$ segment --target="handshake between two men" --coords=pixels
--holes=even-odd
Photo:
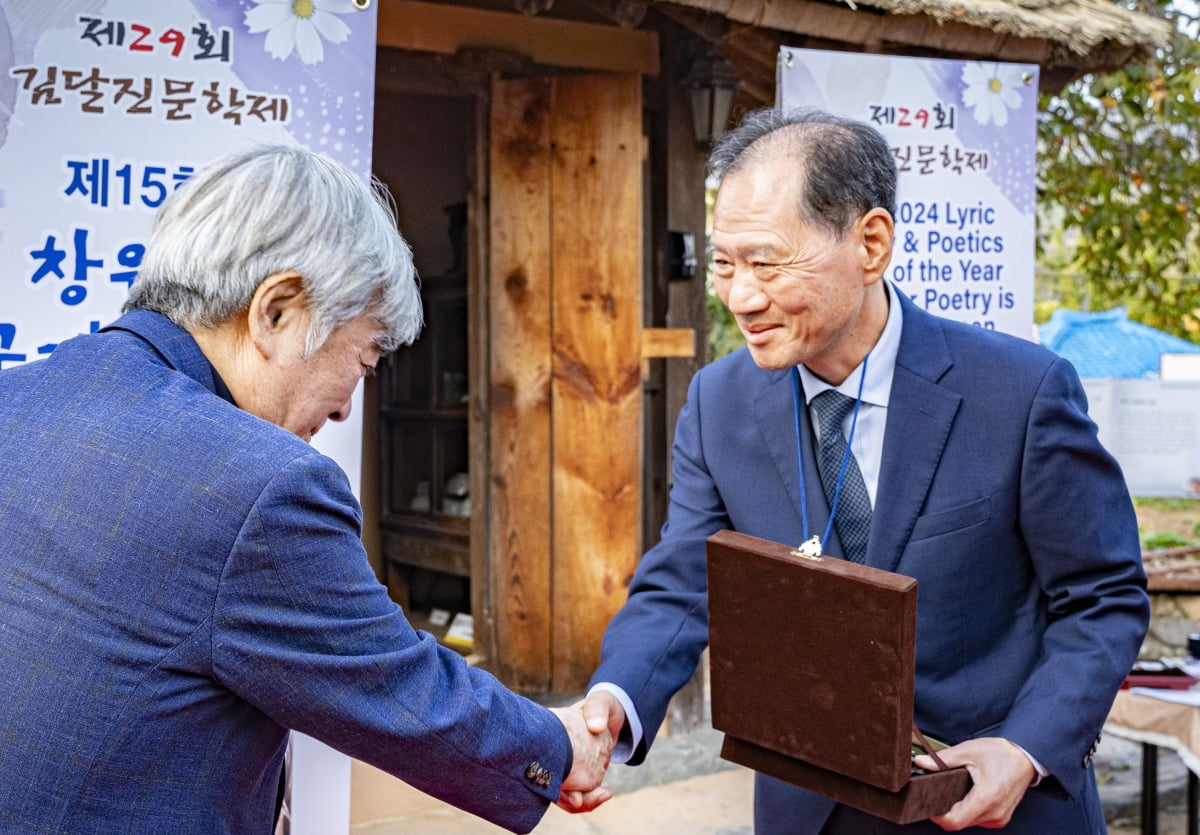
[[[612,797],[612,791],[601,784],[611,760],[613,750],[625,721],[625,713],[616,697],[606,691],[594,691],[587,698],[567,707],[551,709],[562,722],[570,738],[573,754],[572,768],[562,786],[557,805],[571,813],[592,811]]]

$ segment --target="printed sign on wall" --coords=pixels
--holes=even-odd
[[[1117,378],[1082,378],[1088,400],[1089,413],[1098,425],[1100,440],[1119,462],[1130,490],[1134,495],[1200,498],[1200,382]]]
[[[890,141],[900,172],[894,253],[887,273],[897,287],[928,311],[954,319],[1032,339],[1035,242],[1035,186],[1038,67],[1033,65],[885,56],[783,48],[779,54],[777,96],[784,111],[811,106],[875,125]]]
[[[97,329],[116,318],[140,263],[152,216],[165,197],[207,161],[246,142],[278,141],[303,144],[330,155],[366,177],[370,171],[375,45],[375,10],[358,12],[349,0],[298,2],[287,0],[59,0],[0,0],[0,368],[42,357],[68,336]]]

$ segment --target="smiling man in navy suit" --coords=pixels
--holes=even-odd
[[[612,742],[607,732],[590,734],[577,707],[550,711],[512,693],[408,622],[373,575],[360,541],[361,511],[342,470],[307,444],[327,420],[345,420],[354,388],[385,353],[415,339],[422,321],[410,250],[397,231],[387,198],[326,157],[298,148],[269,145],[225,156],[176,191],[160,211],[124,316],[102,331],[63,342],[48,358],[0,373],[0,832],[269,833],[289,728],[296,729],[510,830],[528,832],[556,799],[572,809],[592,807],[610,795],[600,784]]]
[[[676,429],[670,511],[660,542],[645,555],[633,579],[627,603],[610,623],[584,712],[622,738],[615,758],[643,759],[673,695],[692,675],[707,640],[705,541],[722,528],[794,545],[826,530],[834,497],[841,495],[823,551],[918,579],[915,722],[932,735],[954,744],[940,754],[947,765],[968,767],[975,787],[942,817],[906,826],[894,825],[761,774],[756,779],[755,820],[758,833],[926,832],[982,827],[1034,834],[1106,832],[1090,760],[1107,711],[1140,646],[1149,618],[1136,518],[1119,468],[1098,442],[1079,381],[1069,363],[1031,343],[931,316],[883,279],[893,247],[896,165],[886,140],[870,126],[826,114],[759,111],[725,137],[710,161],[721,180],[713,214],[712,251],[716,291],[736,318],[748,347],[705,367],[694,377]],[[842,474],[822,482],[821,448],[832,439],[852,451]],[[842,394],[845,412],[820,426],[820,406],[830,390]],[[776,663],[789,663],[782,645]]]

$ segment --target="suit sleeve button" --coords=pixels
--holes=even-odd
[[[525,772],[526,778],[532,781],[537,781],[540,772],[544,771],[538,761],[533,761],[527,768]]]

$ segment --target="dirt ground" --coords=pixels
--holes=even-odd
[[[1185,835],[1189,832],[1186,806],[1173,806],[1165,809],[1160,808],[1157,823],[1157,835]],[[1143,831],[1138,820],[1120,820],[1109,823],[1107,829],[1108,835],[1140,835]]]
[[[1200,499],[1193,500],[1180,500],[1172,502],[1166,507],[1160,506],[1165,503],[1142,500],[1135,500],[1135,509],[1143,537],[1157,533],[1171,533],[1191,543],[1200,545]]]

